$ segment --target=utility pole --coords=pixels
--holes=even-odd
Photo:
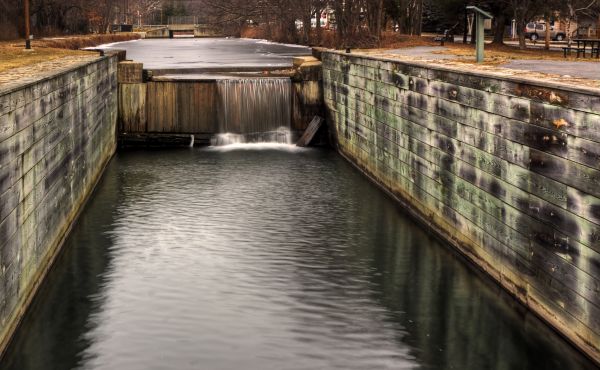
[[[26,44],[25,48],[28,50],[32,49],[31,48],[30,29],[30,17],[29,4],[29,0],[24,0],[24,8],[25,28],[25,32]]]

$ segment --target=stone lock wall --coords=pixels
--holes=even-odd
[[[50,75],[36,82],[10,89],[0,90],[0,355],[5,347],[51,263],[58,252],[63,239],[86,199],[91,193],[105,166],[114,153],[116,146],[117,92],[117,55],[95,59],[68,70]]]
[[[600,90],[577,88],[454,70],[415,62],[409,63],[334,52],[322,52],[324,93],[330,131],[341,153],[405,204],[417,218],[430,226],[519,300],[560,332],[592,358],[600,363]]]

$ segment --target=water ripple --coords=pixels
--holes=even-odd
[[[65,247],[65,255],[50,275],[51,287],[39,297],[7,357],[7,369],[279,369],[410,369],[419,367],[441,369],[584,368],[585,362],[558,338],[531,317],[522,317],[496,290],[483,282],[426,232],[407,219],[392,202],[334,153],[309,149],[288,151],[249,145],[255,150],[189,150],[119,154],[109,167],[104,180]]]

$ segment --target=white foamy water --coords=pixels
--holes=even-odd
[[[299,147],[292,143],[292,135],[290,129],[282,127],[274,131],[246,134],[225,133],[216,135],[212,138],[210,150],[223,152],[237,150],[279,150],[291,152],[303,151],[307,149]]]
[[[227,132],[215,135],[211,140],[211,145],[215,146],[219,146],[235,144],[264,143],[292,144],[292,134],[288,127],[280,127],[275,130],[262,132],[256,132],[240,134],[236,133]]]
[[[213,151],[224,152],[240,150],[275,150],[291,152],[299,152],[309,150],[309,149],[297,146],[292,144],[288,144],[268,142],[261,143],[237,143],[218,146],[211,146],[206,149]]]

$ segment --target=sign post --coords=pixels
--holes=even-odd
[[[30,26],[30,19],[29,0],[25,0],[24,3],[24,15],[25,21],[24,19],[25,29],[25,39],[26,47],[25,45],[26,50],[30,50],[31,48]]]
[[[475,6],[467,6],[466,9],[475,13],[476,19],[476,55],[476,59],[477,63],[482,63],[484,60],[484,46],[485,42],[484,35],[485,19],[492,19],[493,17],[490,13],[486,12],[479,8]]]

